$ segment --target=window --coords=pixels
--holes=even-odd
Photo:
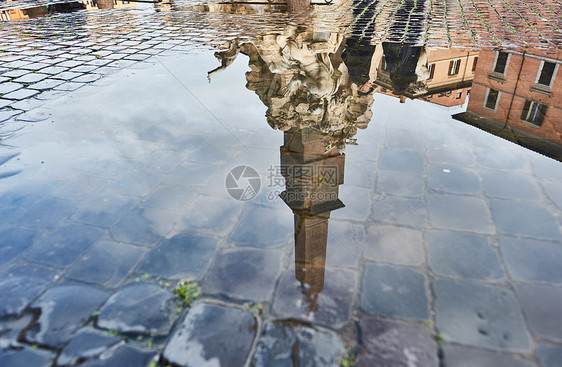
[[[383,71],[388,71],[388,65],[387,65],[385,57],[383,55],[381,62],[381,66]]]
[[[547,106],[533,101],[526,100],[523,109],[521,117],[522,120],[533,124],[538,126],[542,125],[544,118],[546,114]]]
[[[477,65],[478,61],[478,57],[475,57],[473,60],[472,68],[472,72],[475,72]]]
[[[429,76],[428,80],[429,80],[433,79],[434,75],[435,68],[435,64],[429,64],[428,67],[429,72]]]
[[[456,95],[456,98],[454,99],[461,99],[462,95],[462,92],[458,92]]]
[[[505,74],[505,72],[507,64],[509,54],[505,52],[501,51],[499,52],[498,52],[495,64],[493,71],[496,73],[501,74]]]
[[[459,71],[460,67],[460,59],[456,60],[450,61],[449,65],[449,69],[448,74],[450,76],[457,75]]]
[[[538,76],[537,84],[550,87],[554,74],[556,66],[556,64],[551,62],[548,62],[544,61],[540,72]]]
[[[494,89],[488,88],[487,95],[485,101],[485,105],[484,105],[487,109],[494,110],[495,112],[496,109],[499,95],[499,91]]]

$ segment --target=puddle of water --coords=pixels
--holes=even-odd
[[[404,43],[376,42],[378,2],[363,12],[351,11],[356,21],[347,32],[326,32],[324,27],[288,25],[276,32],[255,33],[245,39],[233,37],[216,51],[170,52],[127,64],[131,66],[4,122],[0,162],[0,230],[8,240],[1,242],[2,259],[0,270],[14,293],[18,269],[34,266],[59,272],[54,283],[30,290],[9,317],[19,316],[29,303],[44,309],[42,325],[58,325],[56,299],[67,299],[63,285],[98,288],[90,305],[100,323],[76,312],[68,337],[84,326],[118,325],[113,334],[138,336],[142,344],[149,340],[152,321],[171,335],[175,317],[155,316],[143,326],[129,325],[105,309],[104,300],[113,295],[107,307],[119,302],[120,292],[154,292],[188,276],[201,286],[204,302],[223,306],[197,306],[197,313],[188,313],[185,329],[214,322],[202,315],[224,306],[234,319],[242,306],[261,314],[263,335],[250,356],[252,335],[245,335],[235,360],[252,359],[258,366],[279,337],[313,325],[333,346],[327,366],[343,356],[342,338],[363,365],[382,359],[395,366],[415,361],[436,367],[440,348],[446,365],[482,357],[488,365],[552,358],[561,342],[559,320],[562,198],[561,145],[560,52],[529,47],[505,48],[437,48],[418,45],[424,42],[424,3],[413,2],[388,25],[388,38]],[[62,349],[61,334],[32,330],[22,340]],[[248,7],[211,4],[183,11],[190,15],[214,11],[239,14]],[[162,354],[166,362],[185,361],[172,339]],[[31,91],[35,76],[17,75],[1,84],[5,89],[22,82]],[[139,45],[118,43],[96,61]],[[199,356],[212,347],[199,340],[192,346]],[[241,316],[237,321],[254,331],[253,319]],[[270,322],[275,319],[299,320],[283,326]],[[399,341],[389,341],[382,330],[391,330]],[[35,300],[45,289],[49,305]],[[139,291],[129,284],[157,284]],[[308,358],[320,358],[319,343]],[[127,305],[134,315],[143,308]]]

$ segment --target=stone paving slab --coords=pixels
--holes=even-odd
[[[108,349],[123,341],[119,338],[92,330],[85,329],[79,332],[64,348],[56,361],[56,366],[74,366],[86,360],[97,357],[103,353]]]
[[[560,307],[562,304],[562,289],[559,287],[552,287],[537,285],[530,285],[518,284],[515,287],[523,311],[528,321],[528,325],[534,335],[557,342],[562,342],[562,318],[560,318]]]
[[[450,367],[466,367],[483,366],[506,367],[535,367],[536,365],[530,361],[511,355],[505,353],[501,353],[484,349],[456,346],[445,346],[443,349],[445,366]]]

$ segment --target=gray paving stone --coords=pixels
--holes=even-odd
[[[21,367],[25,366],[42,367],[47,367],[51,365],[51,356],[43,351],[39,351],[35,350],[25,349],[26,350],[16,351],[0,352],[0,365],[3,367]]]
[[[478,366],[509,367],[534,367],[534,364],[519,357],[513,355],[491,351],[484,349],[456,346],[446,346],[443,348],[444,352],[444,362],[446,367],[473,367]]]
[[[6,264],[26,250],[31,245],[38,234],[37,231],[19,228],[11,228],[2,231],[0,238],[0,266]]]
[[[152,207],[160,209],[164,209],[178,212],[185,208],[195,197],[197,193],[196,189],[192,187],[181,185],[172,185],[170,186],[159,186],[149,197],[144,204],[148,207]]]
[[[74,82],[90,83],[100,79],[101,76],[98,74],[87,74],[78,77],[72,80]]]
[[[122,218],[111,230],[111,235],[114,240],[146,246],[153,246],[165,236],[169,233],[179,213],[170,211],[158,209],[150,207],[136,207]]]
[[[427,252],[428,264],[433,272],[439,275],[471,279],[488,280],[494,280],[503,279],[505,276],[501,263],[496,253],[488,243],[488,239],[484,236],[468,233],[445,231],[430,231],[425,234],[425,240],[427,244]]]
[[[77,334],[64,348],[58,357],[56,363],[57,366],[74,366],[86,360],[97,357],[101,354],[122,341],[121,339],[92,330],[84,329]]]
[[[562,365],[562,347],[560,346],[547,345],[543,344],[538,346],[536,353],[539,359],[541,367],[557,367]]]
[[[102,231],[96,228],[79,224],[65,224],[49,234],[45,236],[38,242],[34,244],[24,256],[26,259],[56,267],[67,267],[76,261],[78,257],[103,235]]]
[[[537,158],[530,161],[532,169],[535,175],[540,178],[558,180],[558,181],[562,180],[562,173],[559,167],[559,162],[555,160],[541,156]]]
[[[36,71],[49,66],[49,64],[45,63],[35,62],[31,62],[33,63],[28,63],[20,67],[23,69]]]
[[[264,302],[269,299],[274,290],[276,281],[281,271],[281,266],[282,252],[277,250],[240,249],[238,250],[230,250],[224,251],[218,254],[205,277],[203,284],[202,289],[205,294],[218,294],[226,296],[233,299],[246,300],[257,302]]]
[[[420,231],[402,227],[397,227],[385,225],[376,225],[372,224],[368,226],[365,234],[361,241],[363,249],[363,255],[367,260],[381,262],[389,263],[397,265],[405,265],[414,266],[423,264],[425,261],[425,256],[422,236]]]
[[[547,211],[544,207],[529,203],[501,200],[493,200],[491,206],[492,215],[496,224],[498,232],[529,237],[558,240],[562,238],[559,229],[558,225],[552,214]]]
[[[249,356],[253,341],[257,332],[257,322],[251,313],[232,308],[209,304],[198,304],[192,307],[164,348],[162,355],[164,362],[184,367],[218,367],[222,366],[237,367],[242,367]]]
[[[372,189],[363,188],[363,187],[341,185],[339,189],[339,199],[344,203],[345,207],[336,210],[331,213],[331,217],[346,220],[353,220],[362,221],[367,220],[371,211],[371,199]]]
[[[297,274],[294,268],[291,268],[282,275],[274,295],[272,310],[275,315],[285,318],[292,318],[312,322],[317,325],[323,325],[333,328],[339,328],[349,323],[351,316],[351,311],[355,294],[357,290],[356,282],[352,272],[344,269],[310,269],[302,274]]]
[[[60,63],[56,65],[62,67],[67,67],[72,68],[82,64],[84,63],[80,61],[69,60]]]
[[[562,305],[562,288],[534,285],[528,285],[518,284],[515,288],[524,313],[527,319],[529,327],[535,336],[537,336],[558,342],[562,342],[562,319],[560,316],[560,312]]]
[[[428,328],[416,325],[404,324],[391,321],[368,318],[362,318],[360,321],[361,339],[363,342],[364,348],[358,356],[356,366],[359,367],[376,366],[385,367],[412,367],[414,366],[435,367],[439,366],[438,351],[437,344]]]
[[[59,66],[51,66],[41,70],[41,72],[45,74],[54,75],[64,72],[68,70],[68,68]]]
[[[428,174],[428,189],[435,192],[443,192],[455,194],[475,194],[481,191],[481,187],[479,175],[474,171],[469,169],[446,165],[433,165],[429,167]]]
[[[445,195],[430,195],[428,198],[428,206],[429,216],[433,225],[438,228],[445,229],[465,231],[488,234],[495,233],[495,228],[491,219],[490,211],[486,202],[480,198]]]
[[[154,189],[161,179],[160,175],[142,171],[130,171],[112,185],[112,188],[117,192],[124,195],[133,196],[144,196]]]
[[[245,245],[263,248],[279,247],[285,244],[288,238],[288,234],[292,234],[294,222],[293,214],[289,209],[283,210],[261,207],[251,207],[247,215],[242,215],[244,221],[237,227],[229,238],[230,241],[239,245]]]
[[[362,279],[361,308],[369,313],[388,317],[419,320],[425,320],[429,318],[428,301],[426,293],[425,278],[423,274],[410,268],[387,265],[371,264],[366,264],[363,272]]]
[[[401,198],[390,196],[386,196],[374,202],[373,209],[372,219],[385,223],[409,226],[417,228],[426,228],[428,217],[426,205],[422,199],[416,198]]]
[[[64,81],[51,79],[46,79],[34,84],[30,86],[29,87],[29,88],[39,90],[48,90],[56,87],[64,83]]]
[[[200,196],[195,199],[178,220],[178,224],[176,226],[179,231],[186,231],[193,230],[221,236],[228,234],[239,220],[245,217],[241,216],[245,203],[231,199],[223,199],[204,196]],[[244,221],[240,226],[244,226]]]
[[[2,351],[10,349],[16,349],[22,347],[22,343],[19,342],[18,339],[21,333],[30,325],[32,321],[34,316],[28,313],[29,314],[24,314],[18,318],[11,317],[4,320],[0,320],[0,355],[2,355]]]
[[[49,76],[48,74],[36,73],[29,73],[14,80],[14,82],[19,83],[35,83],[41,81]]]
[[[499,149],[478,149],[475,153],[477,164],[486,168],[504,170],[524,170],[528,161],[522,151],[511,149]]]
[[[76,72],[87,73],[88,73],[96,69],[98,67],[93,65],[87,65],[86,64],[72,68],[72,71]],[[85,80],[81,80],[81,81],[86,82]],[[89,60],[83,60],[86,61],[91,61]],[[98,77],[99,79],[99,76]]]
[[[80,367],[116,367],[131,366],[148,367],[157,352],[153,351],[147,351],[127,345],[122,345],[115,349],[111,349],[103,353],[98,360],[94,360],[81,364]]]
[[[510,274],[513,278],[519,281],[530,282],[542,282],[554,284],[562,284],[562,268],[560,265],[562,262],[562,248],[559,243],[554,243],[531,239],[506,238],[500,239],[501,250],[505,263]]]
[[[40,310],[40,317],[25,335],[25,340],[31,343],[58,348],[63,346],[73,335],[82,326],[90,319],[92,313],[108,298],[108,294],[93,287],[80,285],[62,285],[51,288],[47,291],[36,301],[32,305],[32,307]]]
[[[139,274],[147,273],[152,275],[161,276],[168,279],[182,279],[188,276],[197,279],[201,279],[208,267],[212,253],[215,251],[220,241],[210,238],[185,233],[174,236],[170,239],[164,241],[160,245],[149,252],[137,267],[136,272]]]
[[[70,92],[78,89],[87,84],[83,83],[82,83],[71,81],[73,82],[68,82],[61,84],[53,89],[56,89],[54,90],[66,91]]]
[[[335,333],[325,330],[319,328],[309,327],[288,321],[269,321],[264,325],[262,334],[256,347],[256,351],[251,362],[253,367],[280,366],[323,367],[330,367],[339,365],[339,361],[344,353],[345,348],[342,342]]]
[[[96,325],[100,328],[110,330],[116,330],[122,333],[131,334],[138,334],[156,336],[164,336],[168,334],[178,316],[173,301],[173,294],[171,291],[154,284],[144,283],[133,283],[123,287],[108,300],[101,310],[97,319]]]
[[[82,281],[88,283],[92,283],[104,286],[110,288],[115,288],[120,284],[145,253],[141,248],[111,241],[100,241],[96,243],[86,252],[75,266],[71,268],[67,275],[69,278]]]
[[[129,211],[134,207],[135,203],[133,199],[122,196],[102,193],[91,199],[84,202],[80,208],[72,215],[73,219],[79,222],[101,227],[111,227],[117,222]]]
[[[423,172],[425,163],[423,158],[420,152],[399,150],[384,150],[380,152],[379,163],[379,168],[386,170],[403,171]]]
[[[23,88],[3,95],[3,98],[7,99],[20,100],[24,99],[29,98],[39,93],[38,91],[25,88]]]
[[[11,78],[15,78],[20,77],[23,75],[25,75],[31,73],[29,70],[11,70],[11,71],[4,73],[3,76]]]
[[[525,328],[518,302],[512,292],[496,286],[481,285],[465,282],[446,280],[437,280],[432,284],[435,296],[436,327],[445,340],[466,345],[506,351],[514,351],[527,352],[530,347],[529,335]]]
[[[334,267],[358,268],[362,250],[364,245],[361,239],[363,236],[363,229],[359,226],[346,221],[339,221],[331,219],[328,225],[328,236],[326,254],[326,265]]]
[[[55,199],[46,199],[35,204],[22,216],[18,219],[18,223],[23,224],[21,225],[41,228],[53,228],[65,218],[69,216],[74,209],[74,204],[69,202]]]
[[[84,75],[83,73],[79,73],[71,71],[66,71],[64,72],[58,73],[53,75],[52,78],[57,79],[66,80],[64,81],[69,81],[80,76]],[[63,66],[60,64],[56,65],[59,66]]]
[[[484,192],[486,196],[522,200],[531,200],[536,201],[540,199],[539,191],[531,176],[509,172],[502,172],[501,174],[495,171],[496,172],[483,172],[482,177],[482,184]]]
[[[4,95],[22,88],[23,86],[22,84],[11,82],[7,82],[0,84],[0,94]]]
[[[559,182],[542,182],[541,184],[545,193],[550,200],[561,210],[562,210],[562,187]]]
[[[47,279],[43,279],[30,276],[16,276],[10,278],[2,279],[0,282],[0,294],[2,294],[2,298],[0,300],[0,318],[4,318],[8,316],[20,316],[24,309],[44,291],[51,282]]]
[[[377,193],[408,197],[421,197],[425,192],[424,176],[423,172],[406,172],[394,171],[378,170],[376,174],[377,178]]]

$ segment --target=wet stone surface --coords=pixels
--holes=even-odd
[[[435,295],[436,327],[445,340],[473,346],[510,351],[526,351],[530,348],[529,335],[524,324],[522,314],[514,294],[510,291],[496,286],[482,285],[465,282],[446,280],[438,280],[433,283],[433,288]],[[462,323],[456,322],[463,319]]]
[[[164,362],[183,367],[193,367],[198,366],[202,367],[243,366],[249,355],[252,344],[257,332],[257,321],[251,313],[232,308],[202,303],[194,306],[190,309],[164,348],[162,356]]]
[[[516,285],[516,292],[519,298],[523,310],[528,320],[528,324],[533,334],[541,337],[559,342],[562,342],[562,320],[559,316],[560,308],[562,304],[562,289],[558,287],[553,287],[533,285],[521,285]]]
[[[0,365],[4,367],[18,367],[23,366],[46,367],[50,366],[51,362],[52,356],[45,352],[36,350],[27,349],[20,351],[0,352]]]
[[[406,367],[416,366],[423,367],[435,367],[439,366],[439,361],[437,357],[437,345],[432,334],[429,329],[421,326],[405,324],[391,321],[369,318],[365,318],[360,321],[361,338],[363,342],[363,346],[357,360],[357,366]]]
[[[494,200],[491,205],[492,215],[497,226],[498,232],[542,239],[560,240],[562,238],[560,232],[559,227],[556,223],[555,218],[547,211],[543,208],[537,205],[528,203],[502,200]]]
[[[423,320],[428,319],[429,315],[428,306],[428,301],[426,293],[425,278],[423,274],[415,270],[409,268],[389,265],[366,264],[362,279],[361,308],[369,313],[388,317],[408,319]]]
[[[493,366],[496,367],[534,367],[535,365],[531,362],[518,357],[503,353],[488,350],[455,346],[446,346],[444,349],[444,362],[446,366],[451,367]]]
[[[338,364],[344,352],[344,344],[335,333],[317,328],[311,327],[288,321],[269,321],[264,325],[251,365],[255,367],[298,365],[304,367],[330,367]]]
[[[562,269],[560,266],[562,259],[562,248],[559,243],[530,239],[502,238],[500,241],[501,251],[508,270],[511,276],[518,281],[529,282],[541,282],[555,284],[562,284]]]
[[[19,316],[25,308],[28,305],[40,295],[47,287],[51,283],[47,280],[29,276],[17,276],[5,279],[0,281],[0,294],[2,294],[2,298],[0,300],[0,319],[9,316]]]
[[[134,283],[123,287],[108,300],[100,311],[96,323],[99,328],[110,330],[116,330],[122,333],[129,334],[139,334],[155,336],[163,336],[168,334],[178,316],[175,309],[172,304],[172,292],[157,285],[145,283]]]
[[[144,367],[148,365],[157,353],[153,351],[149,351],[126,345],[121,345],[114,349],[106,350],[99,358],[99,359],[88,361],[80,365],[86,367],[119,367],[127,365]]]
[[[108,349],[121,342],[121,339],[92,330],[83,330],[76,335],[64,348],[56,361],[56,366],[71,366],[76,365],[90,359],[97,357]]]
[[[539,359],[541,367],[554,367],[559,366],[562,362],[562,347],[558,346],[546,345],[539,345],[537,349],[536,354]]]
[[[52,347],[60,347],[68,341],[76,331],[90,319],[92,313],[106,300],[109,295],[105,292],[89,286],[75,285],[62,285],[51,288],[36,301],[30,307],[39,309],[41,313],[39,318],[25,335],[25,340],[29,342]]]

